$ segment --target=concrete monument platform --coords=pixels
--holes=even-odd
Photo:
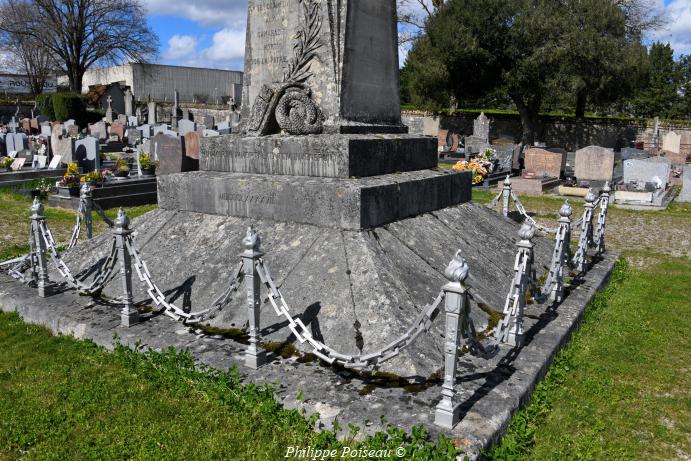
[[[250,222],[260,233],[265,259],[293,314],[299,315],[315,336],[343,354],[369,353],[390,343],[408,329],[425,305],[432,302],[446,281],[442,273],[457,250],[461,249],[471,268],[469,283],[476,301],[471,313],[479,332],[492,327],[502,309],[512,281],[519,225],[484,207],[467,203],[364,231],[353,231],[300,224],[158,209],[135,220],[135,238],[154,280],[175,304],[198,311],[210,306],[229,283],[242,249],[241,241]],[[406,377],[426,378],[442,365],[444,323],[441,318],[433,327],[434,334],[421,336],[396,359],[382,364],[381,369]],[[93,270],[109,250],[109,234],[83,243],[64,254],[64,260],[74,273]],[[222,327],[243,328],[247,323],[246,297],[240,291],[211,323]],[[267,303],[260,310],[267,341],[291,341],[291,331]],[[554,243],[537,236],[534,240],[538,278],[548,269]],[[107,285],[104,294],[108,299],[119,296],[122,288],[117,278]],[[135,301],[145,301],[149,295],[134,275]],[[305,352],[311,351],[306,345],[294,344]]]
[[[413,216],[466,202],[471,199],[471,186],[470,175],[442,170],[423,170],[410,172],[369,177],[357,179],[323,178],[228,173],[204,171],[161,176],[158,180],[159,205],[164,209],[191,211],[228,216],[249,217],[307,224],[353,230],[371,228]]]
[[[375,134],[365,135],[322,135],[288,136],[277,135],[258,137],[241,136],[233,134],[204,139],[200,165],[200,170],[262,174],[331,177],[346,178],[371,176],[433,168],[437,167],[436,138],[408,135]]]
[[[189,350],[198,363],[224,370],[237,365],[245,381],[256,383],[280,383],[275,398],[287,408],[297,408],[309,415],[317,411],[321,415],[316,428],[331,429],[335,419],[344,429],[340,434],[345,437],[349,422],[359,426],[363,435],[385,430],[381,417],[389,424],[406,430],[421,423],[433,437],[442,434],[454,439],[471,459],[498,442],[505,432],[512,415],[527,402],[537,381],[543,377],[556,352],[567,342],[580,321],[586,305],[607,280],[617,258],[617,254],[608,254],[591,268],[585,282],[572,288],[563,303],[552,311],[542,304],[527,304],[524,318],[526,334],[525,344],[516,350],[504,345],[497,355],[489,360],[464,353],[459,360],[456,389],[461,403],[461,421],[451,432],[434,425],[434,409],[440,398],[438,378],[415,384],[409,380],[381,379],[347,370],[330,368],[301,357],[282,358],[270,353],[270,362],[256,371],[243,366],[246,346],[220,336],[210,336],[160,315],[143,314],[143,322],[130,328],[121,328],[119,307],[67,291],[48,298],[36,298],[34,290],[0,274],[0,309],[6,312],[17,312],[25,321],[45,326],[57,334],[72,335],[111,349],[117,339],[121,344],[159,350],[171,347]],[[170,253],[176,258],[153,272],[160,278],[165,272],[172,285],[189,278],[188,282],[167,291],[181,301],[189,292],[198,300],[200,282],[228,277],[228,261],[234,261],[239,247],[226,231],[246,224],[226,219],[205,217],[203,224],[216,224],[215,233],[205,226],[197,242],[213,237],[204,253],[190,265],[185,259],[189,254]],[[380,293],[372,294],[369,312],[373,313],[380,309],[398,313],[388,327],[371,322],[366,312],[355,313],[346,299],[351,296],[344,281],[337,288],[345,292],[343,302],[319,306],[322,319],[309,321],[312,328],[326,330],[330,324],[326,313],[338,310],[350,311],[369,329],[364,346],[404,324],[408,311],[381,304]],[[141,242],[146,244],[145,255],[150,258],[164,239],[155,236],[161,232],[182,238],[179,227],[172,226],[173,213],[154,211],[148,217],[134,221]],[[442,367],[440,346],[444,319],[436,319],[432,332],[439,341],[421,351],[415,344],[412,348],[427,363],[418,373]],[[277,323],[266,315],[273,309],[263,305],[263,334],[270,339],[275,338]],[[424,261],[417,260],[422,269],[438,285],[444,278]],[[266,242],[271,255],[291,245],[291,240]],[[471,262],[471,285],[476,286],[482,261]],[[282,273],[291,267],[283,267],[280,278],[283,290],[299,276]],[[419,286],[401,294],[422,299],[430,297]],[[455,234],[443,247],[448,250],[469,238]],[[221,244],[212,261],[202,261],[217,243]],[[494,296],[500,287],[491,290],[478,286],[476,292]],[[308,257],[296,271],[302,275],[313,259]],[[352,277],[358,280],[369,268],[358,264],[359,274]],[[506,273],[497,274],[497,283],[506,280]],[[306,323],[313,310],[301,314]],[[407,370],[391,367],[395,373],[401,374]],[[293,230],[286,227],[283,232],[285,238]],[[355,289],[358,299],[367,294]],[[542,251],[537,261],[542,262],[545,256]],[[76,250],[69,255],[74,263]],[[289,298],[295,298],[295,290],[291,290]],[[179,267],[187,267],[185,276]],[[462,205],[459,210],[475,205]],[[496,267],[486,267],[488,273]]]

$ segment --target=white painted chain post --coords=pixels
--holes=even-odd
[[[86,228],[87,239],[92,239],[93,235],[93,222],[92,217],[93,203],[92,188],[85,183],[80,190],[80,203]]]
[[[596,234],[596,255],[602,255],[605,251],[605,236],[606,222],[610,197],[611,188],[608,181],[606,182],[602,190],[600,198],[600,212],[598,218],[598,226]]]
[[[120,271],[122,284],[123,296],[122,300],[123,306],[121,312],[121,326],[126,327],[131,327],[139,322],[139,313],[135,307],[133,302],[132,285],[132,269],[131,256],[127,247],[126,240],[129,239],[132,232],[129,228],[130,221],[123,208],[120,208],[116,219],[114,223],[113,231],[116,241],[117,254],[120,261]]]
[[[469,268],[459,249],[444,273],[449,282],[443,287],[445,303],[446,323],[444,350],[445,357],[444,370],[444,380],[442,388],[442,399],[436,407],[435,418],[435,424],[451,430],[458,422],[460,418],[460,403],[456,401],[455,383],[456,381],[457,361],[462,318],[466,313],[468,305],[468,294],[464,282],[468,275]]]
[[[559,224],[555,246],[554,259],[550,272],[548,281],[551,283],[550,292],[550,301],[555,302],[562,302],[564,295],[564,268],[568,265],[570,250],[571,222],[572,209],[567,199],[559,211],[560,217],[558,221]]]
[[[261,281],[257,269],[257,265],[260,259],[263,254],[260,250],[261,239],[253,227],[250,226],[243,241],[244,251],[240,256],[243,263],[243,270],[247,295],[249,328],[249,345],[246,352],[245,361],[246,366],[253,369],[256,369],[266,362],[266,353],[261,347],[259,343],[261,339],[260,320],[260,308],[261,304],[260,291],[260,285]]]
[[[587,253],[588,249],[591,245],[592,239],[592,223],[594,204],[596,198],[592,190],[589,190],[585,197],[583,220],[581,227],[581,233],[577,250],[573,261],[576,271],[581,274],[585,272],[588,268],[587,257]]]
[[[33,245],[32,244],[35,254],[35,279],[37,283],[39,297],[46,297],[51,296],[54,292],[55,285],[49,280],[46,253],[46,243],[43,237],[41,228],[45,221],[44,208],[38,197],[34,197],[31,209],[31,222]]]
[[[508,217],[509,209],[509,205],[512,189],[511,183],[509,174],[507,175],[503,183],[502,200],[502,209],[504,217]]]

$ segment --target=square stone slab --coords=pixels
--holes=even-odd
[[[371,228],[428,212],[467,202],[471,199],[471,174],[436,170],[419,171],[357,179],[325,178],[315,178],[204,171],[170,175],[158,177],[159,207],[169,210],[191,211],[210,214],[311,224],[323,227],[355,230]]]

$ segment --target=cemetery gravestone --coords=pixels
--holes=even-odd
[[[597,146],[589,146],[575,152],[575,176],[580,181],[612,181],[614,168],[614,154],[613,150]]]
[[[108,137],[105,122],[101,121],[94,124],[89,124],[89,133],[94,137],[100,141],[105,141]]]
[[[117,136],[117,138],[118,142],[122,142],[124,138],[124,133],[125,129],[123,124],[119,122],[113,122],[113,123],[110,127],[110,133],[111,137],[113,135]]]
[[[229,134],[230,132],[230,125],[228,121],[222,121],[218,123],[217,128],[219,133],[223,135],[224,134]]]
[[[21,152],[28,149],[28,138],[26,134],[22,133],[9,133],[6,137],[6,147],[8,151],[12,151]]]
[[[682,189],[680,194],[676,200],[680,202],[691,202],[691,164],[685,164],[683,169],[682,180]]]
[[[148,124],[153,125],[157,124],[156,123],[156,103],[152,101],[148,103]]]
[[[141,142],[142,137],[142,133],[139,129],[132,127],[133,128],[128,128],[126,133],[127,141],[128,145],[133,146]]]
[[[489,142],[490,121],[485,115],[482,111],[479,117],[474,120],[473,129],[473,136],[485,141],[485,142]]]
[[[650,157],[651,156],[649,152],[645,150],[633,148],[622,148],[620,152],[621,158],[623,160],[627,160],[633,158],[637,158],[637,159]]]
[[[41,123],[40,128],[40,135],[50,137],[52,134],[52,128],[49,123]]]
[[[124,114],[119,114],[117,118],[117,122],[124,126],[127,126],[128,122],[128,116]]]
[[[162,133],[158,133],[151,138],[151,145],[153,152],[154,158],[159,161],[159,166],[156,174],[160,176],[175,173],[194,171],[198,169],[198,160],[192,158],[184,154],[183,150],[183,146],[181,138],[172,136]]]
[[[524,171],[532,173],[537,177],[551,177],[558,178],[561,176],[562,166],[564,158],[563,154],[551,152],[544,149],[534,148],[529,148],[525,154],[525,164]]]
[[[202,131],[203,137],[213,137],[218,136],[221,134],[219,132],[215,130],[206,129]]]
[[[672,131],[665,134],[663,138],[663,144],[662,149],[669,152],[678,153],[680,152],[681,142],[681,136],[676,133]]]
[[[136,127],[138,124],[138,118],[135,116],[131,116],[131,115],[126,117],[127,119],[127,126]]]
[[[653,157],[645,159],[631,159],[624,161],[624,167],[623,172],[625,184],[632,183],[638,184],[639,190],[647,183],[654,183],[658,189],[664,189],[668,185],[671,168],[671,162],[667,159],[663,157]]]
[[[184,135],[185,155],[192,159],[199,160],[200,150],[200,136],[198,132],[194,131],[189,131]]]
[[[188,132],[195,131],[196,129],[196,123],[192,121],[185,119],[183,119],[178,122],[178,132],[181,136],[185,136]]]
[[[69,125],[67,129],[67,135],[75,138],[79,136],[79,131],[80,131],[78,126],[74,124],[70,125]]]
[[[53,151],[54,155],[60,157],[62,162],[65,164],[68,164],[74,161],[74,139],[70,137],[55,137],[52,138],[54,150]]]
[[[144,139],[149,139],[152,135],[152,126],[148,124],[146,124],[139,127],[138,128],[139,131],[141,131],[143,140]]]
[[[74,147],[74,154],[79,167],[86,172],[100,170],[100,145],[98,139],[94,137],[88,136],[84,138],[76,141]]]
[[[112,102],[112,98],[109,94],[106,100],[107,102],[107,107],[106,111],[105,120],[108,123],[113,123],[113,112],[111,104]]]
[[[131,90],[128,88],[125,92],[124,96],[125,112],[125,116],[129,118],[129,117],[133,115],[132,107],[132,103],[133,97]]]
[[[202,117],[202,122],[207,128],[211,129],[215,126],[214,121],[214,117],[212,116],[206,115]]]

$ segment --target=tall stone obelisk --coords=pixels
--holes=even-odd
[[[248,121],[246,128],[249,133],[268,134],[282,130],[292,134],[390,132],[407,132],[401,124],[400,114],[396,6],[395,0],[249,0],[243,94],[243,119]],[[296,114],[285,115],[289,109],[305,111],[306,124],[301,127]]]

